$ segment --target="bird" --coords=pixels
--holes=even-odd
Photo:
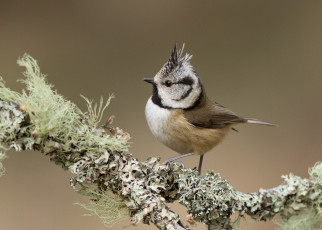
[[[193,155],[200,155],[198,171],[200,176],[204,154],[222,142],[230,130],[235,130],[234,126],[238,124],[254,124],[270,126],[276,126],[276,125],[258,120],[253,118],[245,118],[240,116],[218,103],[209,99],[206,94],[205,89],[198,74],[190,62],[192,55],[188,54],[182,55],[184,47],[177,49],[177,45],[175,44],[169,59],[162,67],[153,78],[143,78],[144,81],[152,84],[152,96],[148,99],[145,109],[145,114],[148,126],[156,139],[168,147],[181,155],[173,157],[167,159],[163,164],[167,164],[172,161],[185,157]]]

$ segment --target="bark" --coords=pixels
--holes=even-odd
[[[284,181],[280,186],[267,190],[262,189],[254,193],[244,193],[236,191],[226,180],[222,179],[218,173],[210,172],[200,179],[197,171],[193,169],[182,169],[180,165],[172,164],[166,166],[161,164],[158,158],[150,158],[143,162],[138,161],[131,153],[110,148],[97,148],[94,142],[83,140],[82,145],[78,145],[74,142],[68,143],[61,138],[49,133],[40,135],[33,132],[31,119],[22,106],[14,102],[0,100],[0,106],[1,142],[18,151],[29,149],[40,151],[49,156],[52,161],[66,169],[70,170],[75,176],[71,179],[71,184],[74,188],[79,184],[90,184],[100,191],[105,191],[109,190],[121,197],[124,201],[130,213],[132,223],[136,225],[142,221],[147,224],[152,223],[160,229],[189,229],[193,228],[182,223],[178,215],[171,210],[165,203],[177,200],[186,207],[190,217],[190,222],[199,221],[208,225],[209,229],[234,229],[232,214],[236,213],[240,216],[247,215],[258,221],[265,221],[271,219],[277,214],[281,214],[287,219],[305,209],[317,210],[321,204],[321,181],[304,179],[291,174],[283,177]],[[114,128],[109,125],[104,127],[86,127],[91,134],[91,138],[111,138],[111,140],[127,140],[129,135],[118,128]],[[76,128],[73,132],[79,138],[83,137],[82,129]]]

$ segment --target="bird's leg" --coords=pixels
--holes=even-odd
[[[168,158],[167,160],[162,163],[163,164],[165,165],[168,164],[168,163],[178,159],[193,155],[195,153],[188,153],[186,154],[185,154],[173,157]]]
[[[199,166],[198,168],[199,176],[201,175],[201,170],[202,166],[203,158],[204,155],[200,155]]]

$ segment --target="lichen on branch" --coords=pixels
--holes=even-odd
[[[282,217],[283,226],[287,229],[300,225],[296,221],[300,220],[312,229],[320,229],[322,214],[321,210],[322,194],[322,163],[317,163],[310,171],[311,179],[304,179],[291,174],[283,176],[284,182],[276,188],[266,190],[262,189],[254,193],[242,193],[236,190],[217,173],[209,172],[201,179],[195,169],[183,169],[176,164],[164,165],[160,164],[159,159],[151,157],[142,163],[128,152],[128,146],[129,134],[119,128],[111,126],[113,116],[108,119],[104,119],[103,113],[110,101],[111,96],[105,103],[103,99],[97,104],[84,97],[88,108],[88,112],[82,112],[76,105],[57,93],[51,85],[47,83],[46,76],[41,73],[36,61],[26,53],[22,58],[18,60],[18,64],[26,68],[24,73],[25,79],[21,81],[26,85],[26,89],[20,94],[5,87],[4,81],[0,80],[0,176],[4,171],[1,161],[5,156],[5,151],[13,147],[16,151],[31,149],[40,151],[49,156],[52,161],[75,174],[70,183],[73,188],[90,197],[94,203],[83,206],[98,216],[107,224],[114,223],[121,212],[116,212],[115,208],[122,211],[125,206],[134,225],[141,223],[152,223],[160,229],[192,229],[193,227],[183,224],[178,215],[167,206],[167,202],[177,201],[187,208],[189,214],[188,223],[199,221],[208,225],[208,229],[232,229],[236,227],[231,215],[236,214],[240,217],[247,215],[257,221],[264,221],[272,219],[279,213]],[[112,206],[109,196],[112,192],[119,197]],[[106,120],[104,125],[99,124]]]
[[[106,148],[121,151],[126,151],[128,146],[127,141],[121,138],[115,138],[107,134],[99,139],[99,135],[95,135],[94,131],[98,122],[102,119],[102,114],[110,102],[111,97],[104,103],[102,97],[99,105],[93,103],[83,96],[90,110],[84,113],[73,103],[55,91],[52,85],[47,82],[46,75],[42,74],[37,64],[36,60],[27,54],[24,54],[23,57],[18,59],[18,64],[26,68],[24,73],[25,79],[18,80],[26,85],[25,89],[20,93],[13,91],[6,87],[2,78],[0,82],[0,98],[4,101],[13,102],[17,104],[20,110],[24,112],[30,120],[28,130],[32,136],[42,139],[44,145],[48,144],[46,140],[49,136],[54,137],[56,141],[64,143],[64,149],[68,151],[70,145],[81,145],[85,148],[89,147],[93,150],[106,149]]]

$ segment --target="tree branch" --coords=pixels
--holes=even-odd
[[[208,225],[209,229],[235,229],[231,217],[233,213],[237,213],[241,217],[247,214],[256,221],[265,221],[271,219],[277,214],[281,214],[286,220],[305,210],[313,210],[314,215],[319,215],[315,226],[321,224],[321,218],[322,163],[315,165],[319,170],[318,176],[311,180],[303,179],[292,174],[283,177],[284,181],[280,186],[267,190],[261,189],[255,193],[244,193],[236,191],[226,180],[222,179],[218,173],[209,172],[201,179],[197,171],[192,169],[182,169],[179,165],[172,164],[167,166],[160,164],[159,159],[152,157],[142,163],[126,150],[126,145],[129,135],[118,128],[113,128],[109,123],[102,127],[97,126],[103,111],[97,110],[97,106],[89,107],[89,113],[83,113],[72,103],[57,95],[55,91],[45,90],[47,100],[51,100],[52,105],[44,107],[49,102],[43,99],[44,95],[36,95],[45,92],[37,88],[52,88],[45,82],[45,76],[40,74],[36,61],[26,54],[19,63],[27,68],[25,81],[29,94],[19,94],[4,87],[3,82],[0,88],[0,142],[4,143],[18,151],[29,149],[37,150],[49,155],[52,161],[66,169],[70,170],[75,176],[71,179],[71,184],[75,189],[77,185],[86,186],[90,185],[100,192],[111,191],[121,197],[125,203],[130,213],[132,223],[136,225],[140,222],[155,224],[159,229],[189,229],[194,228],[184,225],[177,214],[170,210],[166,203],[177,200],[184,205],[192,216],[194,221],[199,221]],[[53,108],[60,108],[58,112]],[[101,100],[101,109],[103,104]]]

